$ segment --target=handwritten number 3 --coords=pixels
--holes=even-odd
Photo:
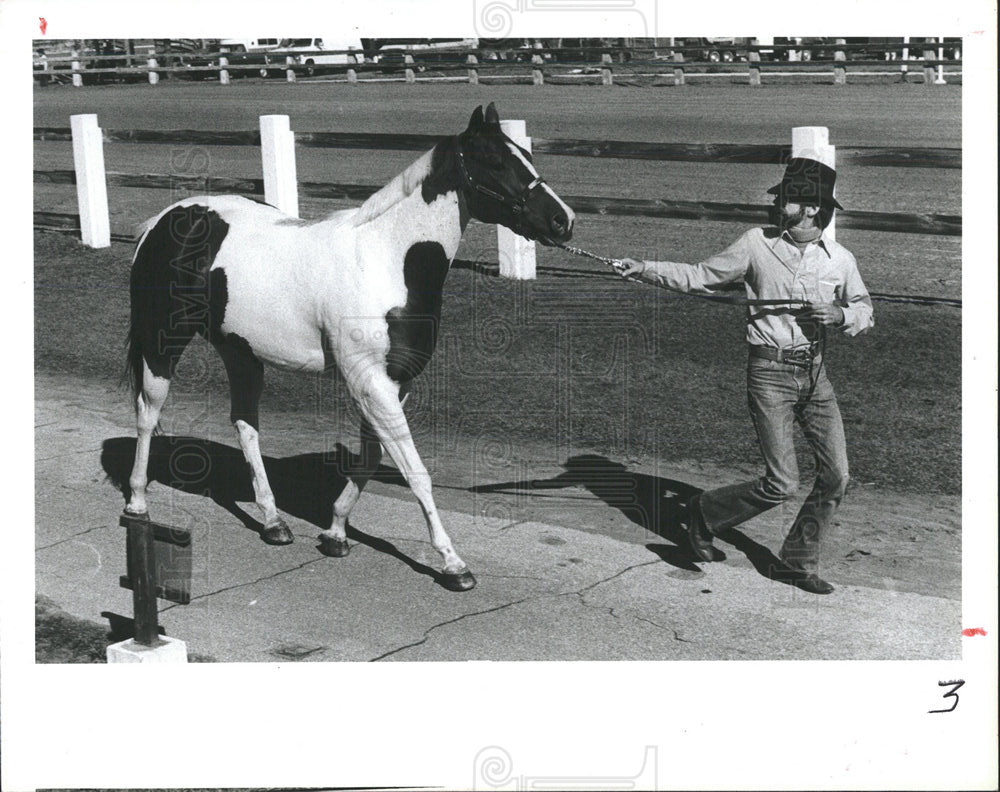
[[[942,696],[946,699],[950,697],[955,698],[950,709],[930,710],[929,713],[945,713],[952,712],[957,706],[959,699],[957,692],[966,682],[963,680],[956,680],[952,681],[944,681],[938,682],[939,686],[954,686]]]

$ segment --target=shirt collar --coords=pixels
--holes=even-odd
[[[829,248],[827,238],[824,230],[814,243],[826,253],[828,257],[832,258],[832,254]],[[787,231],[781,231],[777,238],[797,249],[797,246],[790,236]]]

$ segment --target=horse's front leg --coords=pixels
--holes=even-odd
[[[360,392],[358,400],[360,409],[374,430],[382,445],[399,468],[422,507],[428,527],[432,545],[441,554],[444,564],[441,581],[445,588],[455,591],[469,590],[476,585],[475,578],[453,548],[451,541],[444,529],[433,499],[430,477],[414,445],[399,397],[401,389],[386,375],[375,375]]]

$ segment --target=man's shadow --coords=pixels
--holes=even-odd
[[[684,482],[628,470],[623,464],[594,453],[569,457],[563,465],[565,471],[550,479],[530,479],[470,487],[470,491],[482,493],[541,491],[571,487],[582,487],[609,506],[618,510],[633,523],[671,543],[650,543],[645,546],[667,563],[688,571],[699,571],[682,522],[690,499],[703,490]],[[718,537],[744,554],[759,573],[768,577],[770,565],[779,563],[773,553],[738,530],[733,529]],[[714,547],[715,561],[726,559],[721,550]]]
[[[681,522],[688,500],[700,491],[697,487],[678,481],[628,470],[623,464],[594,453],[569,457],[563,465],[565,471],[550,479],[531,479],[476,486],[469,488],[475,493],[536,492],[573,487],[582,487],[610,507],[618,510],[633,523],[671,543],[649,543],[646,547],[671,565],[690,571],[698,571]]]
[[[246,528],[260,535],[264,525],[245,511],[237,502],[253,502],[255,498],[249,466],[240,449],[196,437],[157,435],[152,438],[148,470],[148,479],[186,493],[207,497],[236,517]],[[261,457],[279,510],[323,529],[330,527],[333,515],[333,503],[346,485],[349,473],[358,463],[359,458],[338,442],[332,452],[302,454],[285,458]],[[102,445],[101,464],[110,482],[123,493],[126,503],[130,495],[129,479],[135,455],[136,441],[135,437],[117,437],[105,440]],[[403,561],[413,570],[441,583],[441,574],[434,569],[409,557],[390,542],[368,534],[348,524],[347,537]],[[380,464],[371,480],[408,487],[400,471]]]

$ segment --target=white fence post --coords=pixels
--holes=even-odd
[[[299,212],[298,203],[294,134],[290,129],[288,115],[260,115],[260,127],[265,201],[290,216],[298,217]]]
[[[498,224],[497,231],[499,270],[501,277],[524,280],[536,278],[536,254],[535,243]],[[501,129],[510,139],[530,153],[531,149],[531,140],[526,134],[526,123],[522,120],[502,120]]]
[[[792,129],[792,157],[802,157],[816,160],[835,170],[835,147],[829,144],[829,131],[827,127],[797,127]],[[835,240],[835,215],[825,230],[826,235],[831,239]]]
[[[228,59],[225,57],[220,57],[218,62],[219,66],[219,80],[221,85],[230,85],[230,74],[227,68],[228,64]]]
[[[148,76],[149,85],[157,85],[159,81],[159,74],[155,70],[158,66],[156,58],[152,57],[147,59],[147,65],[149,69]]]
[[[110,226],[101,130],[98,126],[96,114],[71,115],[71,127],[78,203],[81,229],[81,239],[84,244],[94,248],[110,247]]]
[[[946,84],[944,76],[944,67],[942,62],[944,57],[943,43],[944,39],[943,37],[938,37],[938,47],[937,56],[939,62],[937,68],[937,76],[935,80],[935,84],[940,85]]]

